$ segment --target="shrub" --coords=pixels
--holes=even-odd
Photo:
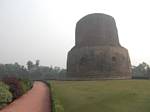
[[[19,97],[23,94],[23,92],[20,81],[16,78],[14,77],[6,77],[8,78],[4,78],[3,81],[3,82],[9,86],[9,89],[13,96],[13,100]]]
[[[51,95],[52,95],[51,100],[52,106],[51,104],[52,112],[64,112],[64,108],[62,104],[61,104],[59,100],[55,94],[52,94],[53,92],[52,91],[54,91],[54,87],[53,89],[50,83],[51,82],[48,82],[49,86],[49,87],[51,90]]]
[[[10,102],[11,102],[13,97],[10,91],[9,90],[9,86],[5,84],[2,82],[0,82],[0,109],[6,105]]]
[[[60,102],[56,97],[57,96],[53,96],[52,101],[52,112],[64,112],[64,107],[63,106]]]
[[[0,80],[0,109],[9,103],[21,96],[30,89],[32,88],[32,82],[30,80],[22,79],[18,80],[17,78],[13,77],[8,77],[4,78],[1,82]]]
[[[23,94],[27,92],[27,91],[31,89],[33,84],[32,81],[25,79],[21,80],[20,81]]]

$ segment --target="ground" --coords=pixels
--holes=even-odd
[[[30,90],[25,94],[11,103],[11,104],[7,106],[1,110],[0,111],[1,112],[34,112],[32,111],[37,112],[51,112],[51,108],[50,95],[49,88],[43,83],[39,81],[36,81],[35,83],[34,81],[33,88]]]
[[[103,80],[99,81],[53,81],[52,84],[53,93],[52,94],[57,104],[56,107],[56,112],[150,112],[150,80]]]

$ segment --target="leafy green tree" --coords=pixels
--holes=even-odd
[[[148,78],[150,73],[150,68],[148,64],[144,62],[142,63],[137,66],[133,66],[132,70],[133,74],[133,77],[142,77],[140,78],[144,77],[142,78]]]

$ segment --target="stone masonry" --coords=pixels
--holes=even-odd
[[[90,14],[84,17],[78,21],[76,25],[75,40],[75,46],[68,52],[67,65],[67,77],[71,79],[78,80],[107,79],[130,79],[131,77],[131,65],[128,50],[120,45],[119,41],[117,28],[116,25],[114,18],[108,15],[99,13],[93,13],[95,14]]]

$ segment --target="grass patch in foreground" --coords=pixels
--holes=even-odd
[[[56,105],[56,108],[57,112],[150,112],[150,80],[102,80],[100,81],[54,81],[52,82],[53,96],[55,96],[56,103],[59,103],[59,105]]]

